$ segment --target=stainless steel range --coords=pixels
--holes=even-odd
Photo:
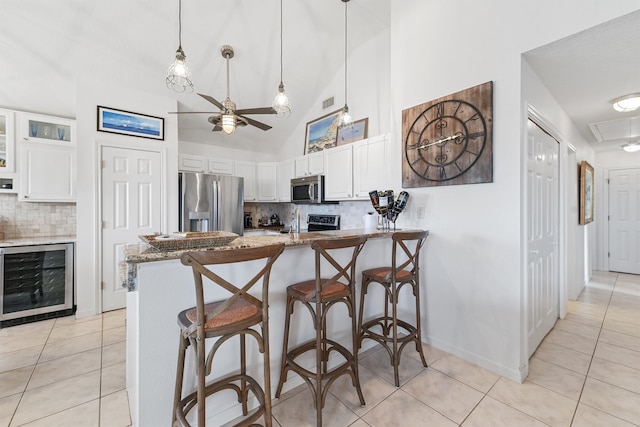
[[[336,230],[340,230],[340,215],[332,215],[310,214],[307,219],[308,227],[308,232],[315,231]]]

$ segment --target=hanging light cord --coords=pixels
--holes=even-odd
[[[181,11],[182,9],[181,4],[181,0],[179,0],[179,46],[178,50],[181,51],[182,51],[181,42]]]
[[[347,105],[347,35],[348,37],[347,30],[347,22],[348,18],[347,9],[347,5],[349,0],[343,0],[345,3],[345,49],[344,47],[345,64],[345,105]]]
[[[283,0],[280,0],[280,21],[281,25],[280,32],[280,49],[281,53],[280,58],[280,72],[281,78],[280,85],[283,85]]]

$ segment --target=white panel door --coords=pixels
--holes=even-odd
[[[559,303],[559,256],[558,252],[559,198],[559,143],[530,120],[528,124],[527,151],[527,294],[527,324],[528,356],[531,356],[547,333],[552,329],[558,317]]]
[[[102,147],[102,310],[107,311],[124,307],[126,302],[126,289],[122,287],[121,262],[125,259],[124,249],[127,244],[139,242],[139,236],[161,231],[161,211],[162,207],[161,196],[161,154],[156,152],[109,147]]]
[[[609,270],[619,272],[635,274],[640,274],[640,169],[613,170],[609,172]]]

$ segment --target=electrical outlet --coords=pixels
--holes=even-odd
[[[425,214],[425,207],[423,206],[419,206],[417,209],[417,218],[420,219],[424,218]]]

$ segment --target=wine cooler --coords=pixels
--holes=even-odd
[[[0,327],[6,326],[73,314],[73,279],[74,245],[71,243],[0,248]]]

